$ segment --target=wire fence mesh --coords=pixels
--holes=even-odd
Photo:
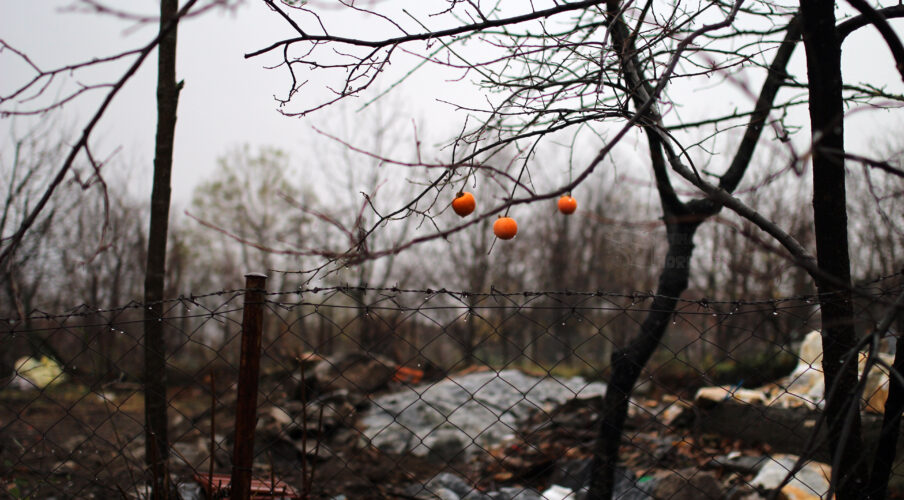
[[[463,292],[360,287],[332,287],[266,293],[254,435],[236,436],[235,421],[244,289],[168,300],[164,304],[170,449],[169,474],[181,498],[213,498],[227,494],[236,439],[253,439],[253,486],[261,497],[310,498],[578,498],[587,481],[612,352],[632,338],[652,303],[652,294],[607,292]],[[776,487],[767,471],[783,480],[800,456],[811,461],[790,485],[818,496],[828,490],[827,468],[831,461],[821,420],[823,403],[819,334],[819,309],[815,296],[758,300],[680,299],[669,333],[635,389],[622,442],[617,498],[755,498]],[[146,498],[149,494],[145,455],[142,337],[144,304],[102,310],[81,306],[61,314],[37,312],[24,319],[0,319],[0,366],[7,375],[0,383],[0,495],[15,498]],[[902,326],[901,319],[881,342],[880,364],[868,374],[861,400],[868,445],[876,442],[885,402],[894,341]],[[903,286],[900,274],[862,286],[857,301],[858,330],[867,337]],[[892,476],[892,490],[904,480],[904,466]]]

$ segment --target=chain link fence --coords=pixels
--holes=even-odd
[[[170,457],[168,468],[175,498],[220,498],[228,496],[237,442],[252,443],[251,489],[258,498],[401,498],[484,499],[580,498],[589,477],[611,353],[635,335],[654,298],[649,293],[559,292],[480,293],[360,287],[330,287],[265,293],[259,373],[251,381],[259,392],[251,428],[236,425],[240,364],[245,289],[166,300],[162,319],[166,339]],[[804,296],[756,301],[681,299],[666,338],[635,389],[623,438],[616,498],[758,498],[780,488],[796,488],[817,496],[826,492],[831,462],[822,421],[823,395],[816,297]],[[145,464],[142,327],[144,303],[100,311],[84,305],[63,313],[34,313],[24,320],[0,319],[0,466],[0,496],[15,498],[148,498],[150,481]],[[875,445],[888,391],[888,376],[901,319],[880,343],[879,363],[865,375],[862,408],[867,446]],[[867,337],[903,287],[900,274],[861,287],[857,302],[858,329]],[[892,493],[904,480],[903,466],[892,475]]]

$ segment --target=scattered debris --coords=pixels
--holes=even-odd
[[[419,499],[470,500],[585,500],[589,481],[589,461],[582,461],[579,466],[583,471],[580,485],[551,484],[541,491],[530,486],[516,485],[498,486],[494,488],[480,488],[472,485],[458,475],[446,472],[440,473],[424,483],[413,483],[404,490],[405,495]],[[655,481],[645,481],[646,484],[636,482],[632,473],[624,469],[618,469],[614,498],[621,500],[651,500]],[[662,497],[669,498],[670,493]]]
[[[695,405],[702,407],[730,399],[748,404],[765,404],[767,400],[766,394],[761,391],[757,390],[723,387],[703,387],[697,391],[694,401]]]
[[[345,390],[357,392],[364,394],[371,394],[385,387],[394,376],[398,366],[392,361],[376,354],[360,351],[352,351],[327,358],[317,364],[313,371],[317,384],[318,389],[323,392],[331,392],[337,390]]]
[[[734,451],[726,455],[723,455],[712,458],[706,468],[717,469],[722,469],[729,472],[733,472],[745,475],[756,474],[769,459],[769,457],[752,455],[744,455],[739,452]]]
[[[424,371],[417,369],[403,366],[399,366],[396,371],[395,375],[393,377],[393,381],[411,384],[418,384],[424,379]]]
[[[272,498],[284,500],[301,499],[302,497],[295,489],[283,481],[275,478],[270,481],[265,481],[252,479],[250,488],[252,497],[258,499]],[[228,498],[231,484],[231,476],[228,474],[216,474],[198,473],[194,476],[196,481],[203,489],[205,493],[205,498]]]
[[[342,389],[320,395],[306,403],[296,400],[290,400],[276,403],[260,408],[256,431],[256,438],[262,448],[270,449],[271,453],[283,459],[291,461],[304,457],[311,459],[328,460],[334,453],[333,447],[351,445],[357,441],[358,434],[354,429],[358,413],[369,404],[361,394]]]
[[[14,369],[15,375],[7,386],[20,390],[28,390],[41,389],[64,382],[67,379],[61,367],[53,360],[46,356],[42,356],[40,359],[32,357],[23,357],[18,359],[14,364]]]

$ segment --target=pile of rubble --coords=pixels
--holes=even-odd
[[[424,476],[413,471],[394,471],[392,491],[407,497],[456,500],[581,499],[589,482],[591,449],[598,432],[599,408],[607,386],[577,377],[566,379],[530,375],[516,370],[464,372],[415,384],[408,378],[400,381],[397,369],[383,361],[365,355],[320,361],[312,371],[314,378],[305,382],[306,404],[298,399],[263,409],[259,427],[260,437],[271,449],[278,442],[289,452],[324,462],[338,456],[346,464],[366,454],[349,450],[380,450],[376,455],[389,461],[398,456],[440,465],[439,472]],[[798,457],[781,453],[767,445],[752,446],[695,428],[694,407],[675,398],[632,401],[627,441],[621,452],[624,468],[619,470],[617,497],[629,500],[666,497],[675,499],[718,498],[758,500],[780,486]],[[828,489],[829,466],[809,461],[781,490],[786,499],[819,499]],[[358,363],[375,363],[379,370],[354,366]]]
[[[254,468],[293,485],[314,485],[317,493],[333,499],[392,497],[452,500],[583,499],[590,478],[592,458],[606,385],[577,377],[562,379],[510,369],[496,371],[481,367],[448,375],[421,367],[401,367],[370,353],[349,353],[325,359],[310,355],[302,360],[303,369],[295,375],[297,388],[287,388],[284,373],[273,379],[281,383],[279,391],[264,391],[266,402],[259,410],[255,449],[259,449]],[[800,363],[789,377],[757,390],[722,387],[702,388],[691,402],[667,395],[654,399],[634,398],[630,407],[616,485],[616,497],[625,500],[653,498],[759,500],[776,492],[791,500],[822,499],[829,487],[830,467],[817,461],[804,462],[792,478],[786,477],[797,464],[823,405],[820,334],[810,333],[799,350]],[[201,431],[211,427],[212,412],[176,416],[174,458],[178,470],[208,471],[212,454],[216,471],[229,471],[232,430],[220,423],[214,436]],[[881,412],[888,385],[887,373],[877,368],[869,373],[869,391],[862,404],[866,412]],[[21,362],[22,379],[47,371],[48,362]],[[233,402],[225,397],[217,403],[216,422],[230,422]],[[200,495],[195,483],[182,481],[180,490],[185,499]],[[48,372],[48,377],[29,381],[30,389],[60,375]],[[128,450],[140,459],[140,436]],[[870,428],[870,415],[865,413],[864,428]],[[826,463],[827,456],[806,454]]]
[[[433,383],[406,387],[400,391],[373,398],[371,407],[363,414],[361,424],[365,441],[385,452],[430,457],[445,461],[464,460],[478,450],[485,450],[514,436],[520,426],[534,411],[548,412],[569,399],[599,396],[605,393],[606,385],[600,382],[588,383],[582,378],[559,379],[535,377],[511,369],[498,372],[488,371],[455,376]]]
[[[776,382],[757,389],[744,389],[736,387],[704,387],[698,391],[695,399],[698,404],[702,400],[718,402],[730,399],[742,403],[781,408],[804,408],[812,410],[823,409],[825,401],[824,392],[824,375],[822,369],[822,341],[820,332],[814,330],[805,336],[798,352],[798,363],[790,375]],[[879,364],[875,364],[868,374],[861,405],[863,411],[876,414],[883,414],[889,387],[888,370]],[[858,361],[859,374],[861,377],[866,367],[867,357],[866,353],[860,353]],[[876,353],[885,366],[892,366],[893,356],[885,353]]]

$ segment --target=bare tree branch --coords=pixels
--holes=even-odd
[[[481,31],[491,28],[516,24],[550,17],[561,13],[586,9],[604,3],[602,0],[585,0],[583,1],[562,3],[552,8],[533,12],[528,14],[495,20],[486,21],[433,32],[427,32],[380,40],[368,41],[359,39],[326,35],[309,35],[301,31],[302,36],[280,41],[258,50],[245,54],[246,59],[261,55],[283,46],[305,41],[316,42],[333,42],[355,46],[376,48],[389,47],[398,45],[413,41],[421,41],[447,37],[468,33]]]
[[[843,40],[848,34],[859,28],[870,24],[874,25],[886,42],[895,60],[898,71],[904,81],[904,46],[888,22],[887,18],[904,17],[904,6],[900,5],[883,9],[876,10],[864,0],[847,0],[851,5],[861,13],[861,15],[843,22],[836,29],[839,39]]]
[[[198,0],[188,0],[165,30],[160,33],[148,44],[138,52],[138,57],[118,81],[112,85],[111,89],[84,129],[79,139],[72,148],[55,176],[36,205],[23,221],[18,229],[6,242],[0,257],[0,267],[11,264],[11,256],[18,246],[22,238],[32,225],[68,172],[80,151],[88,147],[88,142],[94,128],[106,111],[109,105],[128,80],[134,75],[168,30],[175,29],[179,19],[187,13]]]

